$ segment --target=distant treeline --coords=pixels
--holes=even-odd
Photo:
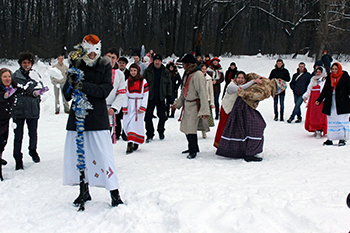
[[[257,0],[248,1],[202,0],[84,0],[0,0],[0,58],[17,58],[20,51],[30,51],[42,58],[50,58],[71,50],[75,44],[79,43],[86,34],[93,33],[100,37],[104,51],[109,47],[121,48],[124,54],[130,54],[129,48],[145,46],[147,50],[152,49],[156,52],[167,56],[173,53],[179,56],[192,51],[199,51],[203,54],[211,53],[218,56],[225,53],[238,54],[287,54],[306,53],[320,55],[321,50],[326,49],[332,54],[341,53],[350,53],[350,1],[312,0],[300,0],[296,1],[280,0],[271,0],[267,1]]]

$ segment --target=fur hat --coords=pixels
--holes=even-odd
[[[178,60],[178,62],[187,63],[194,63],[192,64],[196,63],[196,61],[195,57],[191,54],[185,54],[183,57]]]
[[[216,61],[220,62],[221,60],[219,58],[215,57],[210,60],[210,65],[213,61],[217,60]]]

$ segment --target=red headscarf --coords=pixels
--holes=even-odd
[[[343,74],[342,67],[340,63],[336,62],[337,63],[332,63],[334,64],[330,67],[333,67],[334,65],[338,67],[338,70],[336,74],[335,75],[332,71],[330,75],[331,80],[331,84],[332,90],[335,89],[339,81]]]

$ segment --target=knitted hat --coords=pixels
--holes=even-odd
[[[178,62],[187,63],[196,63],[196,61],[195,57],[191,54],[185,54],[183,57],[178,60]]]
[[[215,57],[211,59],[210,62],[211,63],[216,60],[216,61],[220,62],[221,60],[219,58]]]

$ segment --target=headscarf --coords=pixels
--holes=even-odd
[[[340,63],[336,62],[337,63],[333,63],[331,67],[335,66],[334,65],[338,67],[338,70],[336,74],[335,75],[332,71],[330,75],[331,81],[331,86],[333,91],[336,87],[339,81],[343,74],[342,67]]]
[[[137,69],[137,73],[135,77],[133,77],[132,78],[131,73],[128,78],[129,86],[130,87],[132,87],[135,81],[136,82],[138,80],[142,79],[142,77],[140,73],[141,71],[140,66],[135,63],[134,63],[130,65],[129,70],[131,70],[131,68],[135,68]]]

